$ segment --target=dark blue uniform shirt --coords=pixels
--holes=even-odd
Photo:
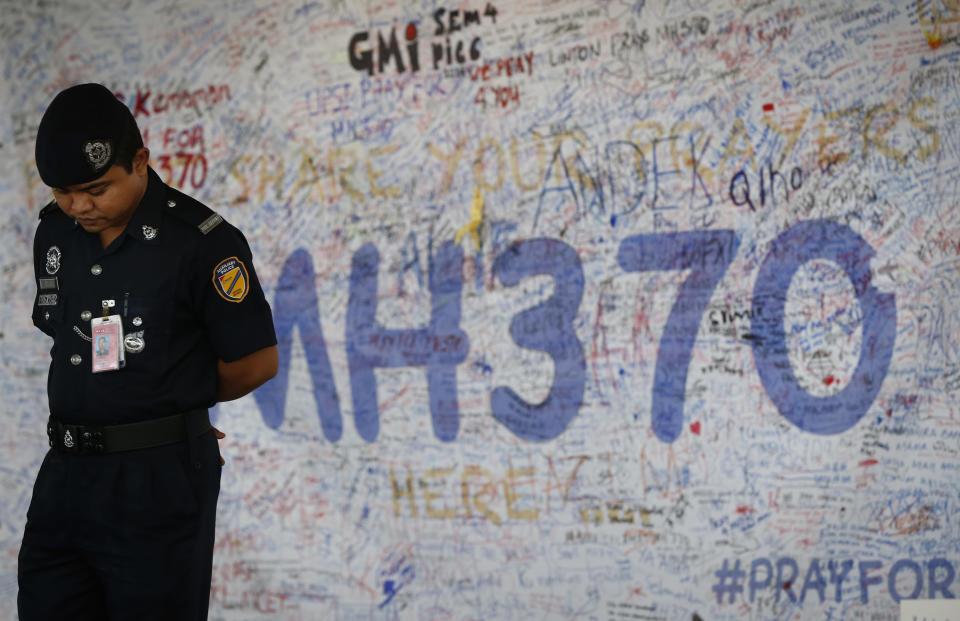
[[[49,407],[52,417],[71,424],[121,424],[170,415],[193,409],[209,407],[216,403],[217,359],[231,362],[276,343],[271,312],[255,273],[250,250],[242,233],[198,201],[164,184],[151,168],[146,191],[124,232],[104,249],[97,233],[87,233],[53,203],[43,210],[34,243],[35,270],[39,285],[33,311],[33,324],[54,338],[48,382]],[[125,366],[117,371],[92,373],[91,317],[101,317],[104,299],[116,302],[108,313],[120,315],[126,340]]]

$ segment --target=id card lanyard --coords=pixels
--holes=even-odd
[[[116,304],[115,300],[102,300],[102,316],[91,320],[92,332],[92,373],[120,370],[125,364],[123,327],[120,315],[116,314],[110,314],[111,309],[115,308]]]

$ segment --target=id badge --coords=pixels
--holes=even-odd
[[[111,315],[104,317],[91,319],[92,331],[92,373],[117,370],[123,367],[125,363],[123,340],[123,332],[121,319],[119,315]]]

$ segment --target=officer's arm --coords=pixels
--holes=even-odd
[[[259,350],[232,362],[225,362],[219,359],[217,373],[218,378],[217,391],[217,398],[219,402],[234,400],[246,395],[276,375],[278,368],[278,347],[274,345]]]

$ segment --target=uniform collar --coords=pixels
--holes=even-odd
[[[162,234],[160,227],[162,216],[161,206],[166,193],[166,186],[152,168],[148,168],[148,179],[147,188],[141,201],[130,220],[125,230],[125,234],[147,244],[159,244]]]

